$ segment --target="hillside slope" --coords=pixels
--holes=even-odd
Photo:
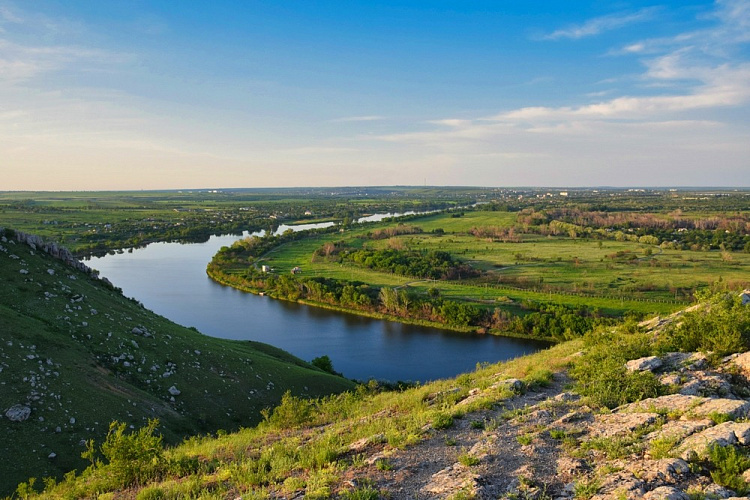
[[[192,439],[175,448],[150,451],[148,435],[127,437],[128,448],[143,450],[139,458],[111,452],[112,446],[100,446],[102,461],[77,477],[47,489],[42,498],[84,497],[108,491],[106,498],[265,498],[352,499],[407,498],[434,499],[684,499],[735,498],[750,493],[750,351],[750,342],[750,309],[735,296],[719,292],[706,303],[668,317],[614,329],[602,329],[543,351],[504,363],[478,367],[475,372],[401,391],[381,392],[373,385],[359,387],[356,391],[316,401],[287,397],[258,427],[223,436]],[[714,353],[696,352],[709,344]],[[125,439],[115,438],[110,444],[123,444]]]
[[[11,493],[17,483],[35,475],[57,477],[74,468],[81,470],[86,464],[80,457],[85,439],[103,440],[113,419],[135,428],[144,426],[150,418],[159,418],[159,430],[168,442],[176,442],[186,435],[236,429],[259,422],[263,408],[276,406],[287,389],[299,396],[321,396],[354,388],[353,382],[325,373],[281,350],[263,344],[215,339],[178,325],[143,308],[140,304],[121,295],[114,287],[96,277],[77,261],[64,262],[70,255],[52,245],[41,246],[39,239],[0,229],[0,394],[0,493]],[[31,240],[22,244],[17,238]]]

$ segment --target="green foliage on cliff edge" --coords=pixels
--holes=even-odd
[[[578,390],[597,404],[611,408],[642,399],[659,396],[667,390],[652,372],[629,372],[624,365],[629,360],[672,352],[703,352],[715,358],[750,349],[750,306],[743,304],[738,292],[714,287],[699,294],[698,304],[670,318],[667,324],[655,332],[644,332],[635,324],[627,324],[616,330],[601,329],[587,334],[584,339],[586,350],[571,370],[571,374],[576,381]]]

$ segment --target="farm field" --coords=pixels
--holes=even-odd
[[[284,223],[307,223],[323,221],[345,221],[371,213],[443,208],[471,200],[469,192],[453,189],[389,188],[343,189],[338,192],[323,189],[309,188],[305,189],[269,189],[135,191],[71,192],[0,192],[0,226],[25,231],[62,244],[78,255],[100,253],[143,245],[158,241],[202,242],[215,234],[240,234],[246,230],[252,231],[275,228]]]
[[[667,314],[690,304],[694,292],[718,281],[735,288],[747,286],[750,256],[747,251],[728,251],[722,242],[718,250],[702,246],[698,249],[680,248],[674,242],[637,234],[632,230],[618,234],[557,221],[538,227],[524,223],[525,214],[518,212],[475,210],[410,217],[376,225],[354,226],[347,229],[279,242],[260,255],[222,262],[222,272],[239,277],[255,273],[264,265],[276,276],[288,276],[296,269],[298,278],[364,284],[373,289],[389,288],[408,292],[412,299],[434,297],[473,305],[487,314],[499,310],[518,317],[548,305],[587,309],[608,317],[622,318],[628,315]],[[401,271],[363,264],[363,259],[397,255],[427,256],[442,252],[472,270],[471,275],[440,279],[408,274],[404,267]],[[717,217],[718,212],[704,213],[699,217]],[[553,235],[546,227],[557,228]],[[669,214],[658,213],[666,221]]]

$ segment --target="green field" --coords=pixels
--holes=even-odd
[[[592,308],[607,316],[620,317],[630,314],[665,314],[683,307],[690,302],[694,291],[721,280],[735,287],[746,286],[750,267],[750,253],[739,251],[674,249],[661,245],[609,238],[599,233],[544,235],[520,227],[517,213],[497,211],[466,211],[461,214],[449,212],[360,227],[283,242],[254,259],[245,259],[222,266],[225,273],[241,276],[247,272],[250,262],[257,268],[262,265],[270,266],[277,276],[289,275],[295,266],[301,269],[300,278],[330,278],[346,282],[363,282],[374,288],[386,287],[409,290],[416,297],[427,297],[431,289],[437,289],[442,298],[472,304],[487,310],[500,309],[519,316],[525,315],[524,303],[547,304]],[[481,276],[455,280],[432,280],[369,268],[337,255],[325,257],[315,253],[325,245],[335,245],[343,251],[398,249],[405,252],[427,254],[432,251],[441,251],[481,272]],[[410,232],[376,240],[371,237],[373,232],[400,227]],[[486,237],[482,230],[504,235],[500,237]]]
[[[367,214],[442,208],[470,202],[470,192],[458,189],[400,188],[349,188],[336,191],[320,188],[303,189],[260,189],[104,192],[0,192],[0,227],[9,227],[44,237],[64,245],[79,256],[144,245],[156,241],[205,241],[213,234],[240,234],[245,230],[253,231],[276,228],[283,223],[306,223],[322,221],[349,221]]]

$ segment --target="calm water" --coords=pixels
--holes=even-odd
[[[454,376],[473,369],[477,362],[494,362],[530,353],[548,345],[541,342],[489,336],[472,335],[360,317],[248,294],[215,283],[206,276],[205,267],[218,249],[237,240],[238,236],[213,236],[208,242],[195,244],[156,243],[128,252],[92,258],[86,263],[122,289],[125,295],[139,300],[148,308],[182,325],[195,327],[205,334],[221,338],[260,341],[282,348],[307,361],[325,354],[331,358],[335,369],[349,378],[423,381]],[[290,228],[282,225],[280,232]]]

